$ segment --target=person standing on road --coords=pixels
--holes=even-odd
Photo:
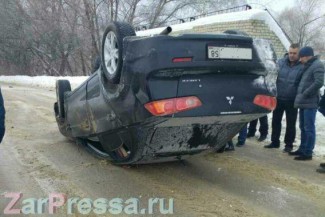
[[[1,91],[1,88],[0,90],[0,142],[1,144],[5,131],[5,112],[4,103]]]
[[[236,144],[237,147],[241,147],[245,145],[246,140],[247,136],[247,122],[241,129],[238,133],[238,142]],[[221,153],[225,151],[234,151],[235,149],[232,139],[230,140],[229,140],[225,146],[217,151],[217,153]]]
[[[267,137],[268,133],[268,127],[269,129],[268,123],[268,119],[266,114],[265,116],[263,116],[258,119],[254,120],[249,123],[248,134],[247,133],[247,138],[250,138],[255,136],[256,129],[258,121],[260,122],[259,133],[260,131],[260,136],[258,140],[260,142],[264,141]]]
[[[224,149],[224,151],[235,151],[235,149],[232,139],[228,141]]]
[[[238,138],[238,142],[236,144],[237,147],[241,147],[245,145],[246,140],[247,136],[247,126],[248,124],[246,123],[239,132]]]
[[[297,151],[288,153],[290,155],[294,155],[296,160],[311,160],[316,139],[316,130],[315,128],[316,114],[319,102],[320,94],[320,89],[324,83],[324,66],[318,58],[314,56],[313,48],[307,46],[302,48],[299,53],[301,63],[304,64],[303,72],[302,73],[302,77],[299,83],[297,93],[294,104],[295,108],[299,108],[299,125],[301,132],[301,143]]]
[[[271,141],[272,141],[269,145],[263,146],[266,148],[280,148],[280,137],[282,125],[281,122],[283,117],[284,111],[286,118],[286,129],[284,141],[285,145],[284,152],[291,152],[293,148],[293,144],[296,136],[296,124],[298,109],[294,107],[294,101],[297,94],[297,89],[301,76],[303,65],[299,61],[299,44],[291,44],[288,55],[278,61],[277,95],[277,105],[275,109],[272,114],[272,128]]]

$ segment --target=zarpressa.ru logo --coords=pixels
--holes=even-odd
[[[9,202],[7,204],[2,213],[6,215],[23,214],[29,215],[34,214],[56,214],[60,209],[60,213],[65,208],[67,214],[75,214],[88,215],[92,213],[97,215],[112,214],[116,215],[119,214],[135,215],[152,214],[162,214],[166,215],[170,214],[174,214],[174,199],[172,198],[167,199],[163,198],[150,198],[145,202],[146,206],[141,208],[141,201],[137,198],[131,198],[124,200],[121,198],[111,198],[113,199],[100,198],[93,200],[89,198],[82,198],[76,197],[68,198],[64,193],[50,193],[48,198],[38,198],[40,199],[32,198],[22,199],[23,195],[22,193],[13,192],[3,194],[3,198]]]

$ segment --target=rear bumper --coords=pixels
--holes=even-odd
[[[231,115],[210,116],[200,117],[178,117],[170,118],[167,120],[163,122],[156,125],[156,127],[176,127],[197,125],[216,125],[240,123],[247,123],[260,117],[265,116],[265,113],[259,113],[257,114],[253,114]]]
[[[124,144],[134,146],[134,151],[132,156],[128,164],[136,164],[161,162],[179,159],[183,158],[183,156],[197,154],[201,152],[212,148],[217,150],[224,146],[225,143],[231,139],[238,133],[245,123],[219,123],[217,124],[197,124],[182,126],[170,126],[158,125],[154,127],[150,127],[142,125],[138,126],[133,126],[118,133],[121,140]],[[105,150],[110,151],[109,143],[101,142]]]

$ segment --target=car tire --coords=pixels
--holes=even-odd
[[[233,29],[235,30],[227,30],[223,32],[227,34],[232,34],[245,36],[249,36],[246,32],[239,30]]]
[[[57,105],[57,109],[59,117],[64,119],[65,117],[64,100],[64,96],[65,92],[71,91],[71,86],[69,81],[67,80],[57,80],[56,83],[56,87]]]
[[[124,37],[131,36],[135,36],[135,32],[133,28],[130,24],[121,22],[113,22],[108,25],[105,31],[103,36],[102,45],[101,55],[103,72],[106,78],[111,82],[115,84],[119,83],[122,68],[123,60],[123,41]]]

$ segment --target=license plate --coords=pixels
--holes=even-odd
[[[208,58],[211,59],[232,59],[251,60],[252,58],[252,49],[250,48],[238,48],[226,47],[222,47],[208,46]]]

